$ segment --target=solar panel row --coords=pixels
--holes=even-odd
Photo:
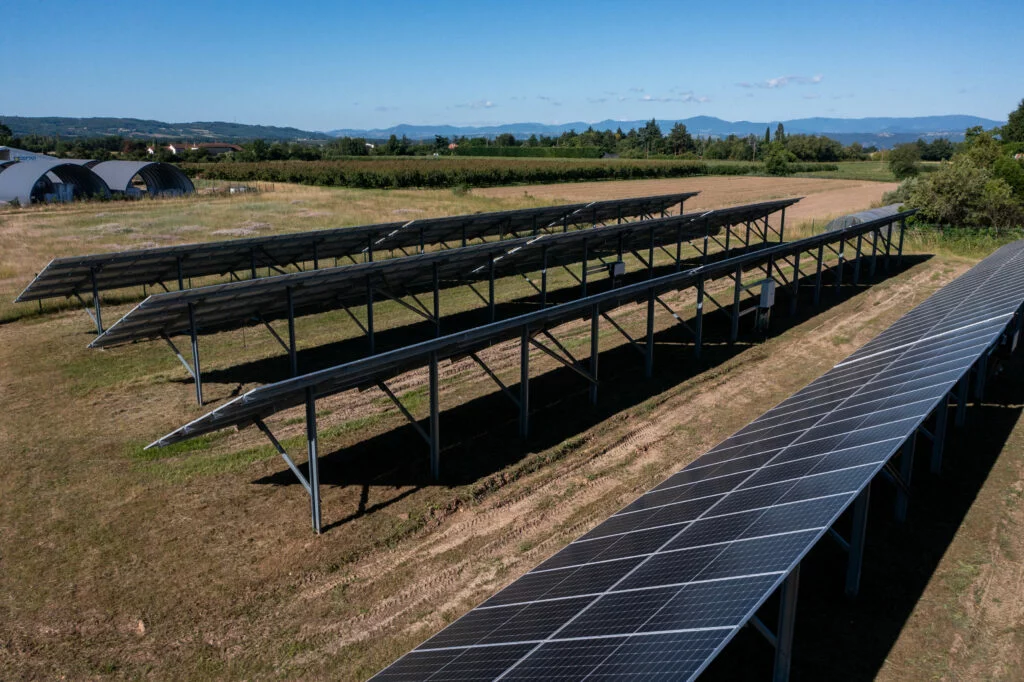
[[[949,392],[998,341],[1024,304],[1024,241],[1004,247],[924,303],[848,359],[772,409],[377,675],[380,680],[588,679],[592,678],[689,679],[696,677],[798,565],[801,559],[936,408],[945,405]]]
[[[151,295],[89,344],[97,348],[187,333],[194,321],[200,331],[211,332],[235,328],[260,320],[275,320],[288,316],[290,309],[296,315],[367,304],[368,291],[383,291],[397,297],[434,290],[435,282],[460,284],[580,262],[583,257],[593,259],[623,251],[642,249],[716,233],[722,227],[769,214],[799,201],[790,199],[567,233],[536,236],[422,254],[405,258],[256,279]]]
[[[611,221],[660,215],[677,204],[681,207],[685,200],[698,193],[689,192],[657,196],[437,218],[423,219],[259,237],[60,258],[52,260],[15,300],[21,302],[161,283],[177,283],[179,288],[185,288],[189,279],[240,272],[255,278],[261,268],[279,269],[293,264],[322,262],[399,249],[416,249],[457,240],[464,244],[471,240],[532,234],[552,228],[563,229],[602,224]]]
[[[772,261],[778,262],[805,251],[813,251],[825,244],[835,244],[885,227],[876,221],[791,242],[782,243],[716,263],[611,290],[582,299],[373,356],[254,389],[232,400],[155,442],[153,446],[167,445],[230,426],[246,426],[253,420],[302,403],[308,389],[316,396],[327,396],[352,388],[375,384],[409,369],[423,366],[429,356],[439,359],[468,354],[497,342],[519,337],[522,328],[550,328],[589,313],[595,306],[607,311],[626,302],[648,300],[650,292],[660,293],[695,286],[702,281],[730,275],[739,270],[761,267]]]

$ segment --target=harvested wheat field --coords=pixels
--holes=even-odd
[[[601,328],[603,389],[597,407],[588,405],[586,382],[540,353],[532,357],[534,432],[525,443],[516,437],[516,410],[470,359],[441,364],[442,481],[430,479],[423,441],[376,387],[319,401],[324,533],[317,538],[309,530],[308,499],[287,466],[256,430],[224,431],[165,449],[143,450],[145,444],[209,410],[195,406],[190,382],[175,357],[157,342],[89,352],[90,321],[81,310],[9,303],[49,256],[394,219],[693,190],[703,194],[687,206],[707,208],[795,195],[809,197],[786,215],[793,225],[871,206],[890,188],[881,183],[740,177],[475,190],[466,196],[444,191],[362,191],[288,187],[242,199],[215,197],[5,211],[0,216],[0,671],[8,679],[365,679],[743,425],[817,376],[969,267],[994,245],[966,253],[911,237],[903,268],[868,285],[827,293],[819,311],[805,305],[797,318],[778,316],[768,337],[728,345],[712,334],[701,363],[667,314],[657,323],[657,377],[645,381],[639,359],[618,334]],[[824,544],[801,590],[794,669],[804,679],[1019,679],[1023,666],[1024,426],[1019,423],[1024,366],[1016,359],[994,380],[987,403],[971,410],[968,426],[948,441],[947,471],[917,480],[909,521],[898,527],[883,511],[871,524],[861,600],[843,600],[839,551]],[[215,405],[259,383],[257,368],[284,369],[279,347],[261,327],[203,337],[209,399]],[[303,363],[360,335],[343,312],[299,318]],[[708,679],[766,678],[772,662],[769,646],[744,634],[719,658],[741,668],[712,667]],[[406,408],[420,419],[426,413],[423,382],[412,372],[389,383]],[[504,343],[481,355],[507,384],[515,383],[518,349]],[[302,410],[287,410],[266,420],[287,445],[295,445],[303,430]],[[419,318],[396,304],[379,308],[381,328],[399,335]],[[580,321],[559,327],[560,340],[583,359],[589,351],[588,325]],[[643,306],[623,307],[620,323],[637,335],[645,322]],[[477,305],[469,293],[446,304],[450,314]],[[137,298],[110,303],[111,320],[129,309]],[[685,309],[694,294],[682,292],[667,301]]]
[[[787,221],[806,222],[815,221],[818,225],[831,218],[869,208],[880,203],[884,194],[895,189],[899,183],[807,178],[734,177],[709,176],[679,179],[596,182],[491,188],[472,190],[474,195],[498,199],[527,197],[556,202],[577,202],[663,194],[682,191],[698,191],[702,193],[686,203],[686,210],[705,210],[733,204],[740,204],[794,196],[805,197],[801,202],[787,211]]]

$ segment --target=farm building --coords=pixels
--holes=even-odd
[[[106,183],[90,169],[76,163],[50,157],[40,156],[32,160],[5,161],[0,169],[0,201],[9,202],[16,201],[22,205],[56,201],[69,201],[75,198],[98,197],[110,197],[110,191]]]
[[[66,160],[42,155],[27,156],[18,154],[7,160],[0,158],[0,202],[16,201],[21,204],[61,202],[90,197],[108,197],[114,195],[141,196],[145,193],[151,196],[176,196],[194,193],[193,183],[181,170],[171,164],[154,162],[118,161],[99,162],[95,160],[83,159]]]
[[[194,193],[194,186],[190,179],[177,167],[169,163],[140,161],[112,161],[98,162],[94,160],[74,161],[92,170],[107,184],[112,193],[133,196],[141,196],[144,192],[151,196],[177,196]]]

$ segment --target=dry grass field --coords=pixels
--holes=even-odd
[[[976,259],[910,240],[907,268],[868,287],[847,290],[793,320],[780,316],[766,341],[710,344],[700,364],[665,315],[658,325],[657,379],[644,381],[636,354],[608,329],[601,336],[606,384],[598,408],[588,406],[583,382],[538,353],[531,359],[536,430],[525,444],[515,438],[515,412],[471,360],[442,364],[442,483],[430,481],[423,443],[379,390],[353,392],[320,401],[324,534],[317,538],[309,531],[307,498],[285,465],[254,429],[220,433],[165,450],[143,451],[143,445],[201,413],[178,360],[156,343],[89,352],[90,322],[82,311],[10,303],[20,289],[51,256],[552,203],[701,189],[701,208],[807,194],[792,226],[871,206],[887,188],[884,184],[825,180],[742,178],[672,180],[670,187],[640,182],[568,186],[572,196],[523,187],[457,195],[449,191],[367,191],[278,186],[277,191],[250,196],[82,205],[0,212],[0,573],[0,677],[7,679],[364,679],[682,465],[821,373],[971,265]],[[907,525],[894,526],[882,510],[870,526],[863,598],[852,604],[837,598],[842,578],[827,547],[816,555],[801,597],[795,669],[797,679],[1020,679],[1024,643],[1024,428],[1018,424],[1024,366],[1011,362],[950,448],[944,477],[920,476]],[[286,361],[267,332],[252,328],[203,338],[208,400],[217,403],[285,370]],[[341,314],[299,319],[303,366],[326,362],[358,332]],[[741,636],[708,673],[712,679],[768,675],[771,655],[764,644]],[[425,415],[423,381],[413,373],[390,383],[412,413]],[[377,319],[400,342],[415,319],[411,312],[384,304]],[[504,381],[515,383],[517,350],[497,345],[484,356]],[[301,415],[290,410],[267,421],[289,447],[301,443]],[[569,324],[558,331],[566,346],[586,356],[586,329]],[[445,315],[474,306],[469,295],[446,299]],[[639,331],[642,310],[622,311],[623,326]],[[831,640],[847,643],[827,659],[815,653]],[[110,320],[130,307],[128,299],[109,307]],[[526,294],[506,282],[510,298]],[[678,293],[680,308],[693,301]]]

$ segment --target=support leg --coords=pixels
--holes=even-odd
[[[849,543],[849,550],[848,563],[845,587],[845,592],[848,597],[854,597],[858,594],[862,570],[862,563],[867,526],[870,496],[870,482],[858,496],[854,504],[852,530]]]
[[[855,286],[859,284],[860,271],[861,265],[861,259],[863,234],[858,234],[855,249],[855,260],[853,272],[853,283]]]
[[[911,484],[913,469],[913,461],[916,444],[916,431],[905,443],[902,450],[900,466],[900,477],[904,485],[897,487],[897,495],[895,509],[895,518],[900,523],[905,522],[909,503],[909,499],[907,491]]]
[[[702,345],[702,327],[703,313],[704,291],[705,282],[701,278],[697,284],[697,299],[695,317],[695,334],[694,357],[699,358],[701,353]]]
[[[193,360],[193,369],[195,381],[195,388],[197,403],[203,406],[202,378],[201,380],[200,357],[198,343],[198,337],[195,316],[195,306],[192,302],[188,304],[189,322],[189,329]]]
[[[366,284],[366,307],[367,319],[366,330],[370,355],[375,355],[374,319],[374,310],[373,289],[371,279],[367,275]]]
[[[781,587],[779,617],[778,621],[776,650],[773,675],[773,682],[784,682],[788,680],[792,657],[792,649],[798,592],[800,566],[798,564],[786,579]]]
[[[521,339],[520,358],[520,396],[519,435],[523,438],[527,438],[529,431],[529,348],[530,344],[529,329],[525,326],[522,331]]]
[[[102,323],[101,310],[101,303],[97,281],[96,272],[94,267],[91,272],[92,292],[93,302],[95,314],[95,319],[97,334],[103,334],[104,331]]]
[[[439,465],[439,380],[438,361],[436,353],[431,353],[429,360],[429,386],[430,420],[429,436],[430,440],[430,465],[431,475],[434,480],[438,480],[440,476]]]
[[[647,309],[647,320],[645,350],[645,375],[649,380],[653,375],[654,345],[654,326],[655,296],[653,288],[649,295]]]
[[[594,380],[590,385],[589,392],[589,396],[591,404],[596,405],[598,396],[598,386],[597,382],[598,372],[599,350],[599,324],[600,310],[598,305],[594,305],[592,310],[591,325],[591,346],[590,369],[591,374]]]
[[[944,446],[944,440],[947,428],[948,416],[948,396],[944,396],[942,402],[936,410],[936,417],[935,424],[933,428],[933,442],[930,469],[933,474],[939,474],[941,471]]]
[[[955,426],[959,428],[965,425],[966,412],[969,383],[969,373],[959,381],[957,392],[957,404],[955,416]]]
[[[288,323],[289,345],[289,354],[292,377],[298,376],[297,353],[293,292],[291,286],[286,289],[287,295]]]
[[[799,295],[800,277],[800,271],[799,267],[800,263],[800,254],[799,252],[794,255],[794,265],[792,285],[792,294],[790,302],[790,315],[791,317],[796,315]]]
[[[817,256],[816,273],[814,297],[814,306],[816,307],[820,305],[821,292],[822,288],[822,273],[824,256],[823,249],[824,249],[823,245],[819,245]]]
[[[730,337],[730,343],[734,343],[738,340],[740,312],[740,305],[742,286],[742,270],[738,267],[734,275],[735,279],[734,288],[734,297],[732,309],[732,313]]]
[[[321,529],[321,517],[318,464],[318,446],[317,423],[315,399],[313,395],[312,389],[306,389],[306,419],[308,454],[308,479],[310,486],[312,525],[315,532],[320,535]]]

